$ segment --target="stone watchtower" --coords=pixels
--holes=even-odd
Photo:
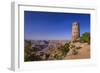
[[[72,41],[77,41],[75,40],[79,39],[80,35],[80,29],[79,22],[73,22],[72,25]]]

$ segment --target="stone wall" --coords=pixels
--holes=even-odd
[[[72,41],[77,41],[75,40],[79,39],[80,35],[80,30],[79,23],[77,22],[73,22],[72,25]]]

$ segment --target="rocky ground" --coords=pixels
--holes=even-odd
[[[86,43],[75,43],[76,46],[81,47],[80,49],[77,49],[77,54],[76,55],[74,54],[68,54],[70,55],[67,54],[65,58],[66,59],[85,59],[90,58],[90,45]]]
[[[27,44],[26,42],[25,54],[25,58],[26,60],[24,61],[30,61],[45,60],[65,60],[80,59],[86,59],[90,58],[90,45],[87,43],[76,42],[66,41],[56,41],[58,40],[54,41],[56,40],[48,41],[42,41],[38,40],[40,41],[32,41],[32,44],[28,42]]]

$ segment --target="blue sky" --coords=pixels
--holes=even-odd
[[[45,12],[29,11],[24,11],[24,35],[25,39],[32,40],[66,40],[71,39],[71,32],[72,22],[77,21],[80,23],[80,32],[81,36],[84,32],[90,32],[90,14],[81,14],[77,13],[79,14],[73,13],[65,13],[49,12]]]

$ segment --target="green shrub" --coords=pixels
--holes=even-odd
[[[69,50],[70,45],[71,44],[67,43],[62,47],[60,48],[62,49],[60,49],[62,53],[63,56],[64,54],[64,56],[68,53],[70,49]]]
[[[25,40],[24,46],[25,44],[24,49],[24,61],[36,61],[43,60],[39,57],[41,56],[36,55],[37,49],[38,48],[33,47],[32,49],[31,45],[32,47],[31,41],[29,41]]]
[[[90,44],[90,33],[89,32],[85,32],[85,34],[84,32],[80,38],[80,41],[83,42],[88,42],[86,43]]]

